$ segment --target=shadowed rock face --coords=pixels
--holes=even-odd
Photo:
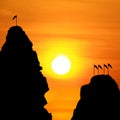
[[[97,75],[92,77],[90,83],[82,86],[81,89],[80,97],[81,97],[77,104],[72,116],[71,120],[88,120],[86,119],[95,120],[107,120],[111,119],[115,120],[119,120],[120,116],[120,110],[119,112],[120,104],[120,92],[118,86],[111,76],[107,75]]]
[[[0,52],[0,92],[1,98],[0,102],[1,118],[2,116],[5,120],[5,117],[11,119],[21,119],[25,118],[26,119],[43,120],[51,120],[52,118],[51,114],[43,107],[47,104],[47,102],[44,96],[47,91],[49,90],[46,78],[41,72],[42,68],[40,65],[36,52],[32,49],[32,44],[28,37],[25,33],[20,26],[12,26],[8,31],[6,38],[6,40]]]

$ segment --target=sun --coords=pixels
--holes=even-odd
[[[55,58],[54,59],[52,62],[52,69],[55,73],[59,75],[63,75],[69,72],[71,67],[71,64],[69,59],[65,56],[58,56]]]

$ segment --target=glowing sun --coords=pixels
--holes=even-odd
[[[57,56],[52,62],[52,69],[56,74],[61,75],[65,74],[70,71],[71,65],[70,61],[67,57],[63,56]]]

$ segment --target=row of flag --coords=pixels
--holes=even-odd
[[[98,64],[99,65],[95,65],[94,63],[94,68],[98,69],[100,69],[98,68],[103,69],[104,66],[106,68],[108,69],[109,67],[112,68],[112,65],[110,64],[105,65],[107,64],[103,64],[103,66],[103,67],[102,67],[102,66]]]
[[[109,68],[112,68],[112,65],[110,64],[103,64],[103,66],[99,65],[101,64],[95,65],[94,63],[93,69],[93,73],[95,76],[95,69],[97,69],[99,75],[99,68],[102,69],[103,69],[103,74],[105,74],[105,69],[107,69],[107,74],[109,74]]]

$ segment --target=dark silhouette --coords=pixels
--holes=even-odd
[[[92,77],[90,83],[82,86],[81,88],[80,97],[81,97],[75,109],[74,110],[73,115],[71,119],[72,120],[107,120],[111,119],[114,120],[119,120],[120,118],[120,110],[119,112],[120,104],[120,92],[118,86],[115,81],[111,76],[107,75],[97,75]]]
[[[27,120],[31,119],[36,120],[52,120],[51,112],[50,114],[44,107],[47,103],[47,102],[44,96],[47,91],[49,90],[46,78],[41,72],[42,68],[40,65],[36,52],[32,49],[32,44],[31,42],[25,33],[20,26],[12,26],[8,31],[6,38],[6,40],[0,52],[0,106],[1,116],[0,114],[1,119],[7,119],[16,120],[21,119],[21,120],[25,119]]]

